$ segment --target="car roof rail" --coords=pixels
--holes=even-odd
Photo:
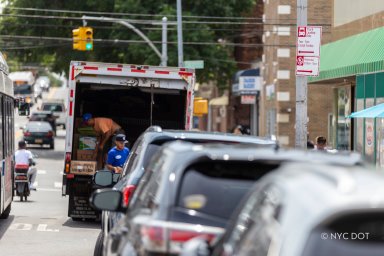
[[[148,127],[146,130],[146,132],[162,132],[162,128],[160,126],[155,125]]]

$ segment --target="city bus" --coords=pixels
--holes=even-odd
[[[0,218],[4,219],[9,216],[11,209],[11,205],[13,198],[13,173],[15,144],[14,125],[14,105],[15,103],[13,85],[12,81],[9,77],[9,70],[6,62],[2,54],[0,52]]]

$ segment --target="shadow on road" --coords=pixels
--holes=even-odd
[[[0,219],[0,240],[8,229],[9,227],[12,223],[15,217],[14,215],[10,215],[7,219]]]
[[[49,150],[49,148],[45,148],[35,147],[37,148],[32,147],[28,147],[28,148],[33,154],[37,155],[37,159],[36,160],[38,164],[39,159],[59,160],[64,160],[64,155],[65,155],[64,151],[57,151]]]
[[[79,228],[96,229],[100,229],[101,227],[101,222],[99,222],[92,220],[85,220],[73,221],[72,219],[68,219],[63,225],[63,226],[73,228]]]

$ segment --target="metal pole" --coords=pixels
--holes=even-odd
[[[181,0],[177,0],[177,25],[178,43],[178,65],[179,67],[183,67],[184,66],[183,61],[183,44],[182,25],[182,12]]]
[[[143,34],[143,33],[130,23],[123,20],[111,18],[103,17],[102,17],[82,16],[83,21],[86,20],[104,21],[107,22],[113,22],[121,24],[131,29],[132,30],[147,42],[148,44],[154,51],[159,58],[162,59],[162,56],[160,52],[156,47],[150,40],[150,39]]]
[[[210,112],[212,112],[212,108],[210,104],[208,104],[208,116],[207,127],[207,131],[209,132],[211,131],[212,121],[212,116],[211,118],[212,113]]]
[[[162,20],[162,57],[161,66],[167,66],[167,31],[167,17],[163,17]]]
[[[301,148],[305,149],[307,140],[307,124],[308,120],[307,113],[307,76],[296,76],[296,112],[295,135],[295,148]],[[307,26],[307,0],[297,0],[297,26],[296,33],[298,33],[298,26]]]

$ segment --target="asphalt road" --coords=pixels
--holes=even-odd
[[[18,197],[14,197],[11,213],[8,219],[4,220],[0,220],[0,255],[14,256],[25,255],[31,256],[92,255],[96,239],[100,229],[100,223],[94,222],[75,222],[67,217],[68,205],[68,197],[62,197],[61,192],[63,164],[64,162],[64,151],[65,131],[58,127],[57,135],[55,139],[55,150],[51,150],[47,148],[35,147],[31,148],[32,153],[39,157],[36,159],[38,172],[36,183],[37,191],[32,191],[30,196],[27,202],[20,202]],[[68,95],[66,88],[57,88],[42,96],[46,98],[64,98]],[[20,117],[16,114],[15,120],[16,138],[16,142],[22,137],[22,131],[18,128],[23,126],[28,121],[26,117]],[[36,108],[35,105],[32,110]]]

